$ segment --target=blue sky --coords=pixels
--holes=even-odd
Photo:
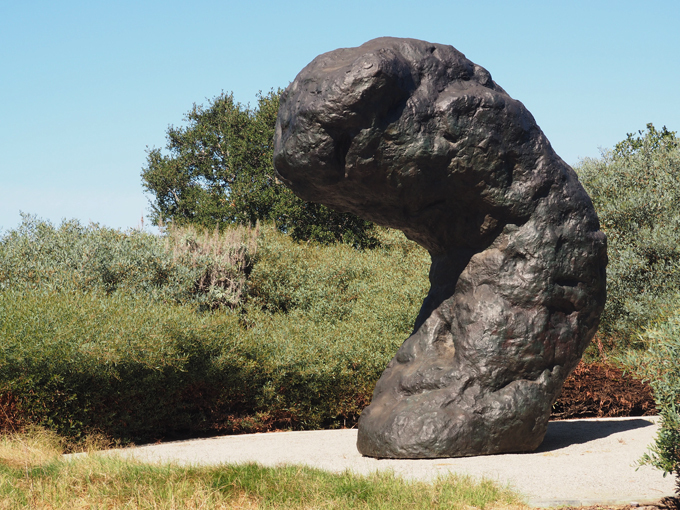
[[[680,132],[680,1],[615,1],[399,1],[288,2],[278,1],[131,1],[101,2],[65,0],[54,2],[0,1],[0,229],[16,228],[20,221],[19,210],[59,223],[64,217],[96,222],[116,228],[137,227],[148,206],[139,175],[146,160],[146,147],[165,147],[165,132],[169,124],[179,125],[193,103],[204,103],[222,92],[232,91],[239,102],[255,104],[257,91],[286,86],[304,66],[318,54],[340,47],[356,46],[378,36],[411,37],[454,46],[474,62],[486,68],[498,84],[528,107],[556,150],[570,164],[599,155],[599,147],[609,147],[650,122]]]

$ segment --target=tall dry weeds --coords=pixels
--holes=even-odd
[[[178,227],[172,224],[166,230],[166,247],[172,254],[174,261],[195,268],[205,266],[205,270],[196,281],[194,291],[207,296],[211,308],[222,306],[234,307],[239,304],[244,293],[248,274],[252,268],[257,250],[257,240],[260,229],[259,224],[253,228],[237,226],[221,231],[217,228],[213,231],[202,230],[190,225]]]

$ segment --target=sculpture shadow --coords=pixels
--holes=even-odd
[[[593,420],[573,421],[554,421],[549,423],[547,432],[543,442],[535,452],[537,453],[558,450],[576,444],[581,444],[604,438],[613,434],[645,427],[654,426],[652,422],[639,418],[632,418],[628,420],[597,421]]]

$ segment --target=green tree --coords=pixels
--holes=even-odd
[[[656,130],[652,123],[648,123],[646,127],[646,132],[639,130],[637,135],[628,132],[626,140],[615,144],[614,153],[618,158],[628,158],[645,153],[649,155],[657,151],[668,151],[678,146],[678,140],[674,131],[669,131],[664,125],[661,131]]]
[[[590,195],[608,240],[607,301],[599,329],[600,336],[616,349],[624,349],[638,343],[639,333],[656,320],[664,308],[672,304],[680,287],[680,194],[680,145],[675,133],[664,128],[660,132],[649,123],[645,132],[639,131],[637,135],[630,134],[611,151],[603,151],[601,158],[584,160],[575,168],[585,188]]]
[[[233,223],[254,225],[257,221],[273,221],[279,230],[289,234],[296,240],[313,240],[325,243],[341,241],[365,248],[376,243],[372,224],[353,215],[334,211],[320,205],[302,201],[276,179],[272,161],[274,131],[279,104],[280,91],[271,91],[267,94],[259,94],[257,107],[252,109],[234,101],[233,94],[222,93],[204,106],[195,104],[185,116],[186,125],[182,127],[169,126],[167,133],[167,155],[157,148],[149,149],[147,156],[147,165],[141,173],[144,189],[153,196],[151,220],[180,224],[193,224],[208,228]]]

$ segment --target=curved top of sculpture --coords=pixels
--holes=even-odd
[[[275,168],[281,179],[302,198],[356,214],[377,223],[399,229],[435,254],[453,247],[479,249],[488,245],[507,223],[521,223],[532,214],[538,197],[547,196],[577,179],[566,180],[573,171],[556,154],[527,109],[495,83],[485,69],[473,63],[453,47],[410,39],[378,38],[356,48],[339,49],[319,56],[303,69],[283,95],[275,138]],[[591,202],[579,184],[568,192],[582,195],[585,208]],[[590,228],[599,229],[595,213],[589,214]]]

